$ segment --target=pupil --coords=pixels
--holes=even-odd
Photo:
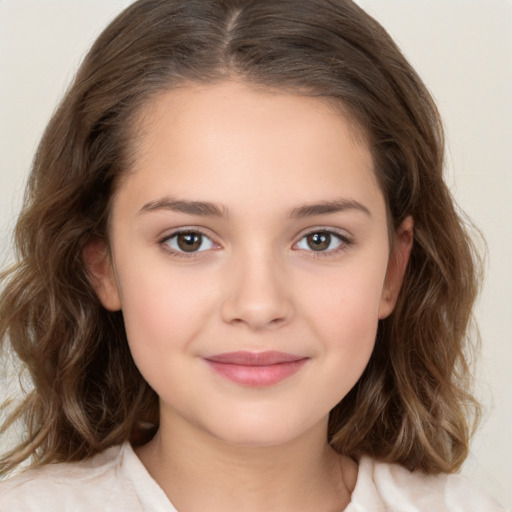
[[[331,238],[330,234],[326,233],[315,233],[307,236],[308,246],[315,251],[319,251],[324,250],[328,248],[330,244]]]
[[[197,250],[201,245],[202,239],[202,235],[197,233],[186,233],[178,235],[177,239],[178,245],[183,252],[193,252]]]

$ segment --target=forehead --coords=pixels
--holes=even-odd
[[[154,136],[152,128],[157,124],[176,123],[175,135],[187,136],[186,130],[191,128],[199,136],[198,127],[202,126],[211,134],[231,124],[234,136],[242,131],[248,134],[249,124],[258,129],[258,123],[266,123],[266,133],[271,137],[278,135],[277,140],[283,141],[286,135],[298,135],[301,129],[308,125],[307,135],[310,140],[316,135],[324,138],[328,129],[335,138],[339,129],[345,131],[354,145],[366,150],[369,144],[365,131],[348,108],[340,101],[333,98],[317,96],[305,90],[301,93],[292,91],[261,86],[233,79],[222,82],[201,84],[193,82],[186,82],[177,87],[159,92],[141,107],[136,118],[133,132],[138,140],[144,143],[148,142],[147,135]],[[302,122],[295,124],[295,131],[287,121],[300,118]],[[272,113],[274,124],[268,124]],[[280,130],[286,126],[286,133]],[[277,117],[282,122],[276,123]]]
[[[379,192],[373,169],[373,160],[365,138],[356,123],[343,113],[343,109],[325,99],[279,91],[257,89],[239,81],[204,85],[190,84],[158,94],[142,109],[135,127],[137,133],[134,163],[125,181],[140,195],[155,195],[158,191],[176,195],[188,195],[192,189],[207,194],[212,201],[224,202],[227,196],[234,203],[236,199],[257,201],[261,197],[282,202],[296,198],[303,202],[320,200],[357,189],[359,195],[365,191],[374,197]]]

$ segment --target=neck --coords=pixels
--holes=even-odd
[[[357,477],[357,466],[352,460],[335,453],[327,443],[327,421],[317,425],[301,437],[276,446],[243,446],[231,444],[212,436],[208,433],[176,421],[169,422],[162,418],[159,432],[152,441],[136,450],[137,454],[152,476],[162,488],[177,509],[185,511],[238,511],[249,512],[265,510],[296,511],[316,511],[321,510],[339,512],[348,504]]]

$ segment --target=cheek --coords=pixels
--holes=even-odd
[[[347,279],[331,281],[331,286],[324,288],[323,293],[318,292],[311,296],[306,307],[308,311],[307,327],[316,341],[314,355],[315,364],[302,400],[314,405],[313,415],[327,414],[331,410],[345,397],[358,381],[365,370],[374,348],[378,322],[377,314],[379,293],[375,286],[362,286],[361,280]]]
[[[338,337],[351,339],[356,343],[358,339],[365,339],[374,332],[378,321],[378,314],[385,272],[382,268],[372,269],[367,267],[360,270],[354,269],[332,273],[323,281],[318,279],[315,287],[301,294],[307,299],[304,308],[304,314],[311,317],[313,323],[326,334],[328,339],[334,339]]]
[[[314,337],[322,342],[318,345],[319,355],[326,366],[325,377],[332,388],[332,407],[353,387],[366,367],[374,347],[378,323],[378,313],[385,272],[384,265],[376,266],[357,269],[351,267],[350,271],[331,274],[328,281],[319,281],[313,291],[302,295],[307,298],[303,308],[303,314],[313,332]]]
[[[153,266],[151,272],[130,272],[128,268],[120,278],[122,285],[120,292],[126,331],[131,350],[136,362],[148,359],[155,361],[168,359],[171,354],[183,351],[196,336],[212,309],[215,300],[212,294],[213,286],[207,286],[208,282],[204,280],[190,279],[186,272],[172,272],[167,268]]]

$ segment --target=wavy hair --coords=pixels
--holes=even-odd
[[[96,40],[45,131],[34,160],[21,213],[14,233],[18,264],[3,273],[0,303],[0,343],[14,352],[29,374],[32,388],[4,420],[2,432],[18,421],[24,421],[25,437],[0,459],[0,472],[7,473],[29,457],[34,465],[84,459],[121,442],[145,443],[158,429],[158,398],[137,370],[129,351],[121,313],[103,309],[89,281],[82,258],[83,248],[93,240],[108,240],[107,229],[111,200],[123,171],[130,167],[137,136],[137,119],[145,105],[156,94],[190,82],[209,83],[235,78],[257,86],[324,98],[337,104],[362,128],[373,154],[376,175],[387,202],[391,232],[410,214],[415,220],[415,241],[395,313],[379,324],[375,350],[359,382],[330,413],[328,440],[337,451],[356,458],[364,454],[430,473],[457,471],[465,457],[478,405],[469,393],[468,350],[472,345],[467,335],[479,282],[478,259],[468,232],[443,179],[443,133],[439,115],[429,92],[385,30],[351,0],[138,0],[121,13]]]

